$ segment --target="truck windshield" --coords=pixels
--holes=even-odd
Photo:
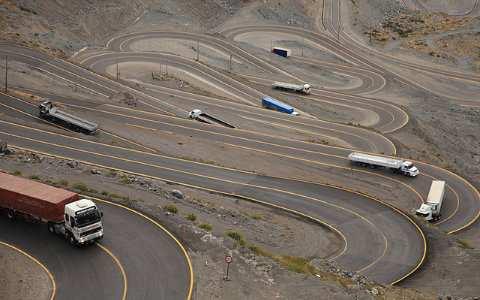
[[[79,228],[87,226],[100,221],[101,220],[101,216],[98,210],[94,209],[95,210],[90,210],[79,212],[77,212],[75,219],[76,219],[76,223]]]

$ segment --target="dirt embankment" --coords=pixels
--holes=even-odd
[[[0,243],[0,299],[43,300],[49,299],[52,292],[52,283],[49,277],[42,267],[30,258],[10,246]]]
[[[30,0],[21,0],[17,1],[7,0],[0,0],[0,29],[2,33],[2,39],[17,42],[33,48],[40,48],[57,55],[70,54],[85,46],[103,43],[105,39],[135,21],[136,18],[142,14],[144,7],[141,0],[79,0],[75,1],[67,0],[44,0],[40,1]]]
[[[397,1],[385,1],[381,4],[374,0],[354,0],[352,6],[353,14],[353,25],[367,37],[371,43],[386,50],[405,50],[413,54],[424,54],[423,58],[438,63],[445,63],[470,70],[480,71],[480,45],[479,32],[480,17],[468,15],[450,15],[446,14],[454,9],[456,4],[446,5],[451,9],[444,8],[445,12],[437,10],[427,10],[422,6],[411,7],[402,5]]]

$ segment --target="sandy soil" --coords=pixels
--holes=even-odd
[[[50,279],[46,272],[35,262],[26,256],[6,245],[0,244],[0,299],[7,300],[21,299],[28,300],[32,300],[36,299],[41,300],[49,300],[52,292],[52,284]]]

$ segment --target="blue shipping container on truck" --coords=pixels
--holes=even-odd
[[[277,47],[273,47],[272,49],[272,53],[274,53],[283,57],[289,57],[291,52],[290,49],[283,48]]]
[[[263,96],[262,99],[262,105],[266,108],[272,109],[277,111],[286,113],[291,114],[294,112],[294,108],[286,104],[279,101],[268,96]]]

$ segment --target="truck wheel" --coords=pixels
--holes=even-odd
[[[55,229],[53,224],[52,223],[48,223],[47,226],[49,232],[53,234],[55,233]]]
[[[68,239],[70,243],[72,246],[76,246],[77,244],[77,243],[74,236],[71,234],[70,233]]]
[[[13,220],[15,218],[15,214],[14,210],[10,209],[7,211],[7,217],[11,220]]]

